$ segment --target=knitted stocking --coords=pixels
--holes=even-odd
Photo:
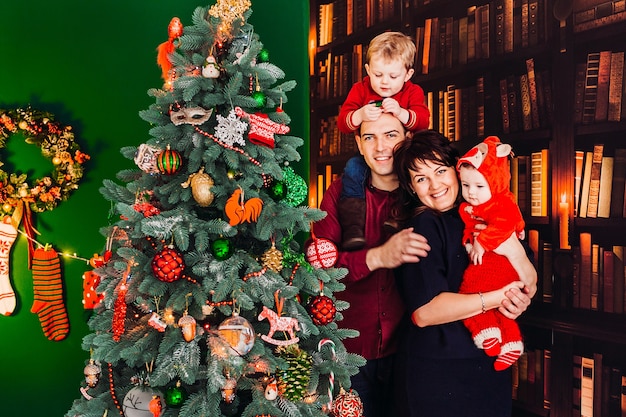
[[[15,294],[12,287],[11,287],[9,275],[9,256],[11,248],[17,236],[17,231],[12,224],[0,221],[0,314],[7,315],[13,314],[16,304]]]
[[[48,339],[56,341],[64,339],[69,330],[69,324],[66,311],[63,300],[63,287],[61,274],[60,261],[56,252],[50,249],[39,248],[34,251],[32,267],[34,291],[34,302],[30,312],[38,314],[44,334]]]

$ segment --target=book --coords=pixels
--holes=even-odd
[[[528,0],[528,42],[529,46],[537,46],[539,43],[539,19],[538,0]]]
[[[587,211],[587,217],[596,219],[598,211],[599,194],[600,186],[600,178],[602,166],[602,161],[604,146],[603,144],[596,144],[593,149],[591,169],[590,175],[589,193]]]
[[[539,232],[535,229],[528,229],[528,245],[533,254],[532,262],[535,267],[535,269],[539,270],[540,263],[539,258],[540,260],[540,254],[539,250],[540,246]]]
[[[531,110],[531,116],[532,126],[535,130],[541,127],[538,98],[537,86],[536,82],[534,58],[530,58],[526,60],[526,66],[528,82],[528,89],[530,98]]]
[[[580,267],[579,274],[580,278],[579,293],[579,308],[584,309],[591,310],[591,283],[592,261],[592,251],[591,234],[586,232],[581,233],[579,238],[580,246]]]
[[[585,152],[584,166],[583,170],[583,174],[581,187],[579,208],[577,212],[578,213],[578,217],[585,218],[587,217],[587,210],[588,206],[589,192],[591,176],[591,169],[593,158],[593,152]]]
[[[520,89],[519,94],[520,98],[521,110],[521,124],[523,131],[528,131],[533,129],[533,126],[530,93],[529,89],[528,74],[522,74],[519,79]]]
[[[600,292],[600,263],[603,258],[599,244],[592,243],[591,260],[591,272],[590,295],[590,309],[594,311],[598,311],[599,309],[600,295],[599,290]]]
[[[520,155],[516,157],[517,161],[518,172],[517,176],[518,180],[517,190],[518,194],[518,205],[522,214],[526,216],[530,214],[530,181],[531,177],[530,172],[530,157],[527,155]]]
[[[611,53],[611,61],[609,81],[608,106],[607,113],[607,120],[614,122],[621,120],[622,106],[623,94],[622,96],[623,86],[624,63],[625,51],[620,51]]]
[[[503,49],[504,53],[509,53],[513,52],[514,48],[513,32],[514,30],[514,0],[503,0]]]
[[[584,124],[590,124],[594,122],[595,118],[595,108],[596,104],[600,58],[600,52],[591,52],[587,54],[586,68],[585,85],[583,101],[582,122]]]
[[[616,148],[614,154],[613,172],[610,210],[610,217],[622,218],[624,202],[624,192],[626,185],[626,148]]]
[[[499,90],[501,107],[502,123],[503,133],[509,133],[511,132],[510,128],[509,113],[508,95],[507,88],[507,80],[504,78],[499,80]]]
[[[624,273],[624,247],[620,245],[612,245],[611,251],[613,254],[613,289],[612,296],[613,312],[620,314],[624,313],[624,301],[625,279],[626,277]]]
[[[621,376],[621,413],[622,417],[626,416],[626,375]]]
[[[622,373],[622,369],[611,365],[609,372],[608,392],[607,415],[610,416],[621,416],[621,394],[622,390],[621,385]]]
[[[584,151],[577,150],[575,153],[575,159],[574,190],[574,216],[578,216],[578,211],[582,181],[582,176],[584,161]]]
[[[529,44],[529,0],[521,0],[521,48],[528,48]]]
[[[571,300],[573,308],[580,308],[580,281],[581,259],[581,255],[580,246],[573,246],[571,251],[572,259],[572,286],[571,290],[572,296],[572,300]]]
[[[505,51],[504,50],[504,0],[494,0],[492,4],[493,4],[494,21],[494,28],[495,36],[494,34],[495,54],[498,55],[503,55]]]
[[[476,6],[470,6],[467,10],[467,16],[468,20],[467,25],[467,57],[468,63],[477,59],[476,52]]]
[[[476,135],[479,137],[483,137],[485,134],[485,78],[481,76],[477,78],[476,85]]]
[[[541,280],[542,300],[545,303],[552,303],[553,297],[553,285],[554,281],[553,268],[553,261],[552,244],[549,242],[542,242],[542,261],[541,270],[542,276]]]
[[[594,394],[595,382],[594,361],[594,357],[582,356],[581,361],[581,417],[594,417]]]
[[[542,354],[543,352],[543,409],[551,409],[551,350],[547,349],[543,349]]]
[[[476,7],[476,26],[479,31],[477,39],[477,50],[476,55],[477,59],[490,59],[490,49],[491,45],[490,34],[490,4],[486,3]]]
[[[467,64],[468,60],[468,16],[463,16],[458,19],[458,62],[461,66]]]
[[[581,417],[581,396],[582,374],[582,357],[579,355],[573,355],[572,366],[572,385],[573,389],[572,394],[572,416]]]
[[[614,157],[610,156],[603,156],[602,159],[599,188],[598,207],[597,218],[610,218],[610,210],[612,190],[614,162]]]
[[[598,76],[596,97],[595,114],[594,121],[597,122],[607,121],[608,113],[609,89],[609,84],[611,68],[611,59],[612,51],[601,51],[598,69]]]
[[[549,153],[549,149],[541,149],[543,150],[531,153],[531,216],[547,216],[548,210],[548,199]]]
[[[621,0],[610,1],[610,0],[579,1],[574,2],[573,12],[574,32],[580,32],[606,25],[613,24],[626,20],[626,11],[624,8],[624,2]]]
[[[423,46],[423,50],[421,66],[421,74],[429,74],[429,61],[431,40],[432,30],[432,18],[427,18],[424,23]]]
[[[522,121],[522,117],[521,100],[519,92],[520,91],[519,84],[519,78],[514,75],[508,75],[506,78],[507,84],[507,88],[509,112],[508,115],[509,117],[510,133],[521,131]]]
[[[582,124],[583,106],[585,89],[586,67],[586,63],[577,63],[575,66],[575,75],[574,98],[574,120],[573,120],[575,124]]]
[[[603,250],[603,260],[602,269],[603,275],[602,282],[603,306],[602,311],[609,313],[614,313],[614,302],[613,298],[614,292],[614,278],[615,274],[614,269],[614,260],[615,256],[612,250]]]

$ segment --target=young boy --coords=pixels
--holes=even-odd
[[[410,37],[398,32],[385,32],[372,39],[367,50],[365,69],[368,75],[361,81],[354,84],[340,110],[338,118],[338,129],[344,133],[352,133],[358,129],[363,121],[376,121],[382,113],[390,113],[402,122],[407,130],[414,131],[425,129],[429,126],[430,112],[425,104],[423,89],[410,81],[414,71],[413,67],[415,59],[416,47]],[[365,208],[364,191],[367,167],[361,155],[352,158],[347,162],[343,175],[343,186],[339,204],[340,222],[343,227],[342,250],[354,250],[362,248],[365,243],[364,231],[365,221]]]
[[[477,347],[484,350],[488,356],[497,356],[494,364],[495,370],[504,370],[513,364],[523,352],[523,344],[519,327],[515,321],[507,318],[496,309],[485,311],[482,293],[502,287],[508,283],[519,280],[519,276],[506,257],[494,253],[493,250],[515,233],[522,240],[524,236],[524,221],[514,196],[509,188],[510,178],[509,157],[512,153],[511,146],[500,142],[496,136],[490,136],[459,159],[457,166],[461,184],[462,195],[465,201],[459,207],[459,213],[465,224],[463,240],[470,258],[470,264],[465,271],[459,292],[464,293],[479,294],[483,307],[483,313],[464,320],[464,324],[470,331]],[[483,228],[477,233],[476,224],[482,224]]]

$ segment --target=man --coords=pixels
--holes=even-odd
[[[365,247],[360,250],[347,252],[340,249],[336,266],[348,269],[349,273],[342,281],[346,286],[345,291],[335,294],[340,299],[350,303],[350,308],[343,312],[344,319],[338,324],[342,327],[359,330],[360,334],[357,338],[343,340],[348,352],[359,354],[368,361],[352,379],[352,388],[356,390],[363,401],[365,417],[381,417],[389,415],[390,409],[395,403],[392,372],[400,324],[404,314],[404,308],[395,283],[393,269],[404,263],[418,262],[421,257],[425,257],[430,248],[424,238],[410,229],[400,231],[392,235],[385,231],[384,224],[389,217],[391,208],[399,183],[393,169],[393,150],[395,145],[409,136],[401,122],[391,114],[384,113],[375,121],[363,122],[355,138],[359,150],[369,168],[369,176],[365,193],[366,207]],[[342,186],[341,179],[336,179],[326,192],[320,206],[328,215],[313,226],[316,237],[330,239],[340,248],[342,233],[339,221],[338,204]]]

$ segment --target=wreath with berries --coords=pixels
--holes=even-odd
[[[0,149],[5,147],[8,139],[14,134],[21,133],[25,138],[26,143],[37,145],[41,148],[42,155],[50,160],[54,166],[53,173],[30,182],[25,174],[8,173],[1,168],[3,164],[0,160],[0,213],[11,216],[15,210],[29,209],[33,212],[42,212],[52,210],[62,201],[66,200],[71,193],[78,188],[78,184],[83,175],[83,163],[90,159],[89,155],[81,152],[75,140],[71,125],[67,126],[55,121],[51,113],[33,109],[29,107],[24,109],[19,108],[6,110],[0,109]]]

